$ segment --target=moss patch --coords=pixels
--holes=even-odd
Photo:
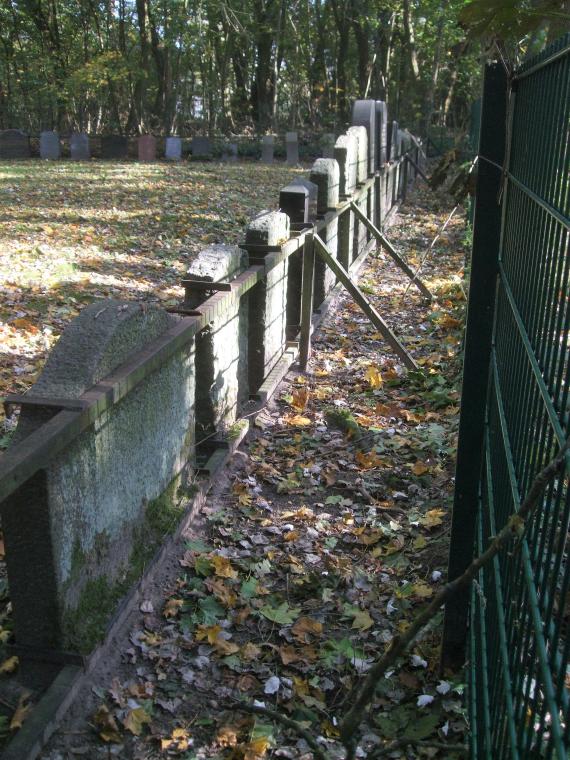
[[[181,484],[181,479],[179,475],[171,483],[161,496],[146,505],[143,523],[133,529],[133,547],[127,563],[123,566],[121,576],[113,581],[103,576],[88,580],[81,592],[78,604],[74,609],[67,611],[64,626],[64,641],[66,647],[84,654],[90,653],[104,637],[107,627],[119,601],[141,577],[166,536],[174,532],[184,512],[184,505],[187,498],[187,491]],[[89,559],[77,545],[74,549],[72,564],[76,577],[88,563]],[[101,565],[101,546],[97,545],[94,550],[98,565]],[[107,538],[106,548],[112,549]]]

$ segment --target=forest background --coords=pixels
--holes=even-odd
[[[420,0],[153,0],[0,0],[0,129],[19,128],[34,133],[46,128],[69,131],[174,134],[249,134],[289,128],[334,132],[348,120],[350,103],[359,96],[387,100],[390,116],[423,136],[431,126],[464,130],[469,120],[469,107],[478,94],[482,66],[494,38],[506,41],[511,56],[534,53],[570,27],[569,0]]]

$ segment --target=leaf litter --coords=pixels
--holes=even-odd
[[[412,289],[402,300],[406,281],[382,253],[370,259],[361,277],[373,302],[416,357],[423,372],[406,372],[348,297],[341,297],[339,309],[327,318],[316,337],[308,373],[290,372],[267,409],[259,415],[249,440],[205,508],[200,534],[189,536],[161,599],[142,603],[140,617],[114,662],[92,687],[90,712],[69,717],[42,756],[47,760],[74,756],[137,758],[310,758],[311,750],[304,739],[268,714],[241,713],[239,703],[275,710],[309,730],[332,757],[342,757],[338,727],[345,711],[348,692],[432,596],[445,577],[459,400],[460,355],[465,304],[463,277],[464,222],[457,218],[425,267],[424,278],[438,299],[427,306]],[[390,746],[390,757],[461,758],[467,728],[460,681],[442,680],[439,673],[440,617],[378,685],[371,710],[367,713],[357,757]],[[413,263],[417,241],[429,241],[433,226],[446,217],[442,200],[417,187],[388,234]]]

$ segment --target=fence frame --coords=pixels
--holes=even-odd
[[[471,281],[469,297],[462,400],[448,578],[454,580],[468,567],[474,554],[480,555],[522,503],[540,469],[550,461],[569,435],[568,418],[570,307],[567,297],[570,287],[570,197],[568,186],[570,167],[570,38],[569,34],[512,73],[497,62],[486,67],[482,109]],[[562,631],[564,601],[570,593],[569,529],[570,523],[569,454],[565,470],[545,489],[542,500],[515,547],[482,569],[469,594],[450,600],[445,609],[442,665],[455,669],[463,663],[467,647],[471,758],[494,760],[543,757],[565,760],[570,746],[570,694],[565,682],[570,661],[570,636]]]

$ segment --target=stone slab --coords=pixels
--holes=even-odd
[[[335,137],[334,133],[324,133],[322,140],[322,157],[327,158],[334,158]]]
[[[15,129],[8,129],[0,132],[0,159],[22,159],[29,158],[31,155],[28,135],[21,130]]]
[[[366,99],[368,100],[356,100],[353,105],[352,118],[352,124],[355,126],[365,126],[367,133],[368,155],[368,176],[375,173],[377,161],[376,155],[377,145],[376,122],[376,100]]]
[[[103,135],[101,138],[101,156],[103,159],[122,160],[126,159],[128,154],[128,137],[121,135]]]
[[[317,212],[321,215],[330,210],[334,210],[339,202],[339,185],[340,171],[338,162],[334,159],[318,158],[314,163],[310,175],[310,181],[317,185]]]
[[[212,157],[212,145],[210,140],[208,137],[198,136],[192,139],[190,147],[193,159],[201,159],[210,160]]]
[[[222,161],[230,163],[236,163],[238,160],[238,143],[227,143],[223,145],[222,154]]]
[[[165,145],[165,159],[172,161],[180,161],[182,157],[182,141],[180,137],[175,136],[171,136],[166,138]]]
[[[357,139],[357,184],[361,184],[366,181],[368,175],[369,157],[368,159],[367,131],[364,126],[353,126],[348,129],[347,134],[352,135]]]
[[[40,158],[46,160],[56,160],[60,158],[61,154],[61,146],[58,133],[53,131],[43,131],[40,135]]]
[[[151,162],[156,161],[157,152],[156,143],[156,138],[152,135],[148,134],[139,136],[137,143],[138,151],[138,160],[144,162]]]
[[[244,297],[231,302],[196,339],[196,440],[217,432],[222,437],[236,420],[240,407],[248,400],[248,377],[247,362],[248,298]],[[246,254],[236,246],[217,244],[203,248],[188,270],[188,278],[207,282],[231,281],[245,268]],[[197,308],[207,295],[190,290],[186,292],[185,305],[191,308]]]
[[[72,160],[90,160],[90,143],[88,135],[85,133],[72,133],[70,141],[70,152]]]
[[[353,133],[342,135],[337,139],[334,150],[334,157],[337,161],[339,165],[339,194],[342,196],[349,196],[353,194],[356,188],[357,178],[358,152],[358,139]]]
[[[193,348],[190,344],[169,360],[121,401],[107,410],[44,469],[16,491],[2,515],[11,597],[14,608],[16,644],[65,651],[89,651],[103,631],[120,598],[131,572],[140,572],[137,557],[154,550],[161,538],[155,527],[172,517],[174,492],[169,490],[186,468],[193,446],[194,380]],[[167,330],[178,319],[153,306],[109,300],[91,304],[69,325],[51,353],[43,371],[31,393],[48,398],[76,398]],[[21,441],[47,419],[44,410],[29,408],[22,410],[13,443]]]
[[[299,151],[298,132],[286,132],[286,163],[293,166],[299,164]]]
[[[275,137],[272,135],[263,135],[261,143],[261,159],[262,163],[272,164],[274,160],[274,151]]]
[[[387,147],[388,143],[387,136],[388,119],[387,106],[384,101],[376,100],[376,131],[378,143],[377,158],[377,168],[379,168],[387,162],[388,158],[388,152]]]

